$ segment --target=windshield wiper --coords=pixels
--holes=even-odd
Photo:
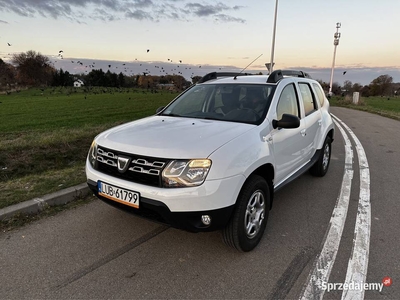
[[[163,113],[159,115],[163,116],[167,116],[178,117],[183,117],[181,115],[172,113],[168,113],[168,114]]]
[[[224,119],[220,118],[212,117],[202,117],[199,119],[212,120],[219,120],[219,121]]]

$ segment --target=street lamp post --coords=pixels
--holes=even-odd
[[[274,62],[274,58],[275,40],[276,26],[277,18],[278,0],[276,0],[275,9],[274,21],[273,34],[272,41],[271,58],[269,68],[269,74],[271,74],[273,70]]]
[[[329,94],[327,95],[332,95],[333,74],[334,73],[335,61],[336,53],[336,49],[339,43],[340,36],[339,29],[341,27],[341,23],[337,22],[339,23],[336,23],[336,31],[334,34],[334,50],[332,66],[330,80]]]

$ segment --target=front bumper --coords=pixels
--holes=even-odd
[[[228,223],[234,208],[234,205],[218,209],[199,211],[186,211],[172,212],[163,202],[143,197],[140,198],[140,208],[138,209],[125,205],[98,195],[97,183],[91,180],[87,181],[89,187],[97,197],[106,203],[123,210],[134,214],[138,216],[158,222],[170,225],[177,228],[193,232],[208,231],[212,231],[224,228]],[[211,219],[211,224],[207,226],[201,220],[202,215],[208,215]]]

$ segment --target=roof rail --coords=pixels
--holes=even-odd
[[[253,74],[245,73],[227,72],[211,72],[202,77],[197,83],[203,83],[210,80],[219,78],[220,77],[231,77],[242,76],[251,75]]]
[[[306,78],[311,78],[311,76],[309,74],[302,71],[288,70],[275,70],[277,71],[273,71],[269,76],[267,80],[267,83],[276,83],[280,80],[284,78],[284,76],[288,76]]]

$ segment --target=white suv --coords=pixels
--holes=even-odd
[[[193,232],[222,229],[224,242],[241,251],[250,251],[257,245],[263,236],[273,199],[273,193],[309,169],[315,176],[324,176],[328,169],[334,132],[334,125],[329,112],[329,104],[319,83],[301,71],[277,70],[268,76],[239,73],[209,73],[195,85],[186,90],[165,107],[159,108],[154,115],[110,129],[98,135],[93,141],[87,158],[86,171],[88,185],[99,198],[108,203],[142,216]]]

